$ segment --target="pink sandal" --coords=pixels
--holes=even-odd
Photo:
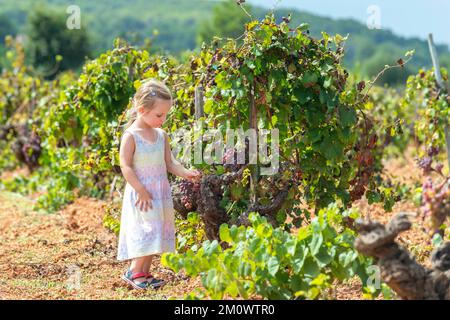
[[[150,285],[149,281],[144,281],[140,283],[137,283],[133,280],[144,277],[147,279],[147,273],[142,272],[133,274],[131,270],[127,270],[122,276],[121,278],[133,287],[133,288],[143,290],[147,289]]]
[[[158,288],[162,287],[165,283],[165,281],[161,279],[157,279],[153,277],[153,275],[149,273],[144,273],[147,280],[148,285],[155,289]]]

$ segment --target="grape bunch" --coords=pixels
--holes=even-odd
[[[432,146],[428,148],[427,153],[429,157],[432,157],[438,155],[440,151],[439,147]]]
[[[243,150],[239,148],[226,149],[226,150],[222,158],[222,162],[225,169],[229,172],[236,172],[240,170],[245,164],[245,163],[249,163],[249,142],[246,138],[245,143],[245,149]],[[244,163],[238,163],[238,152],[240,151],[244,151],[245,157]]]
[[[40,137],[34,132],[32,132],[32,133],[23,146],[22,149],[23,155],[24,153],[25,163],[31,168],[36,168],[38,165],[38,159],[41,153],[41,144],[40,146],[41,141]]]
[[[198,182],[194,182],[184,179],[183,178],[179,184],[180,190],[182,195],[181,198],[182,205],[188,210],[190,210],[194,208],[195,200],[200,191],[200,183]]]
[[[235,172],[239,170],[241,166],[242,165],[237,164],[237,154],[236,154],[234,149],[228,149],[224,154],[222,160],[225,170],[232,172]]]
[[[33,131],[30,136],[26,137],[22,136],[15,139],[12,144],[11,147],[18,161],[26,164],[30,171],[32,171],[38,167],[38,160],[41,153],[41,144],[40,146],[41,141],[40,137]]]
[[[418,166],[422,169],[425,174],[429,174],[432,170],[432,161],[433,161],[431,157],[430,156],[426,156],[416,161],[418,162]]]
[[[442,163],[437,163],[433,168],[433,156],[439,151],[432,151],[428,150],[428,156],[423,157],[417,160],[418,165],[422,170],[425,175],[429,175],[433,171],[439,173],[437,174],[443,175],[442,171],[443,167]]]
[[[423,184],[422,193],[422,206],[421,208],[425,218],[427,218],[427,227],[431,229],[433,233],[438,232],[441,226],[444,222],[447,216],[450,216],[450,180],[447,179],[446,182],[438,186],[435,186],[431,178],[429,176]]]

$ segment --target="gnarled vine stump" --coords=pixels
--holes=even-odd
[[[362,254],[376,258],[381,270],[381,277],[402,299],[409,300],[429,299],[440,300],[450,300],[450,243],[446,242],[432,252],[431,260],[432,264],[432,268],[427,268],[417,263],[413,256],[403,247],[396,243],[395,239],[400,233],[411,228],[411,223],[409,219],[410,214],[406,213],[399,213],[386,225],[373,221],[364,221],[358,220],[356,224],[357,229],[360,234],[355,242],[355,248]]]
[[[243,171],[248,166],[242,166],[237,172],[230,172],[220,175],[208,175],[202,177],[199,191],[188,195],[189,199],[189,207],[187,208],[183,202],[183,197],[186,197],[178,183],[172,183],[172,190],[174,209],[185,219],[189,212],[195,211],[199,213],[205,225],[206,237],[211,240],[219,240],[219,229],[221,224],[226,223],[230,223],[230,217],[220,203],[223,197],[225,187],[242,178]],[[288,196],[289,191],[294,184],[291,180],[280,189],[276,191],[273,200],[270,204],[264,205],[257,203],[250,203],[248,208],[233,223],[240,225],[249,225],[248,216],[250,212],[257,212],[261,215],[266,217],[271,224],[276,225],[276,213],[280,210]]]

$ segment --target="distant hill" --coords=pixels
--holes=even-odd
[[[427,42],[418,38],[406,38],[399,36],[388,30],[371,30],[365,25],[355,20],[349,19],[343,19],[335,20],[301,12],[283,9],[284,10],[276,10],[278,14],[286,15],[292,11],[292,20],[291,24],[296,25],[302,22],[306,22],[310,24],[312,33],[315,36],[320,37],[321,30],[331,34],[350,35],[346,44],[346,55],[345,57],[347,65],[354,67],[358,64],[361,66],[361,72],[370,68],[373,74],[373,69],[380,69],[386,64],[393,64],[399,58],[403,57],[406,51],[415,49],[414,57],[409,68],[416,72],[418,68],[423,67],[428,68],[432,66]],[[449,69],[450,66],[450,53],[447,45],[437,45],[437,50],[440,55],[441,64]]]
[[[129,0],[125,1],[53,0],[0,0],[0,36],[10,33],[24,33],[27,19],[27,13],[35,6],[41,6],[45,5],[59,7],[61,11],[65,12],[68,5],[77,4],[81,10],[81,19],[83,28],[87,28],[91,38],[91,44],[94,56],[110,48],[115,37],[121,36],[126,38],[133,43],[140,44],[147,38],[155,38],[153,43],[156,47],[174,54],[178,54],[186,50],[194,50],[198,47],[197,40],[198,28],[201,22],[210,19],[213,7],[219,2],[202,0]],[[426,41],[415,38],[406,39],[384,30],[370,30],[363,24],[354,20],[335,20],[295,10],[296,9],[276,9],[275,14],[278,20],[292,12],[292,27],[304,22],[310,24],[311,35],[321,37],[321,30],[331,34],[350,35],[346,45],[345,65],[361,75],[372,75],[386,64],[392,64],[408,50],[415,49],[414,58],[404,73],[417,72],[418,67],[431,67],[431,62]],[[437,49],[443,66],[450,68],[450,53],[447,45],[438,45]],[[252,7],[251,12],[254,18],[261,19],[267,13],[266,9],[259,7]],[[158,34],[154,36],[154,30],[158,30]]]

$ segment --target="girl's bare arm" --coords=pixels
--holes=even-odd
[[[120,161],[120,165],[122,173],[126,181],[137,191],[139,191],[145,188],[143,184],[139,180],[132,167],[133,157],[135,150],[135,144],[134,139],[130,133],[125,133],[122,140],[119,153]]]
[[[168,172],[185,179],[189,178],[191,174],[191,171],[187,169],[174,158],[171,151],[170,147],[169,138],[166,132],[164,132],[165,150],[165,157],[166,167]]]

